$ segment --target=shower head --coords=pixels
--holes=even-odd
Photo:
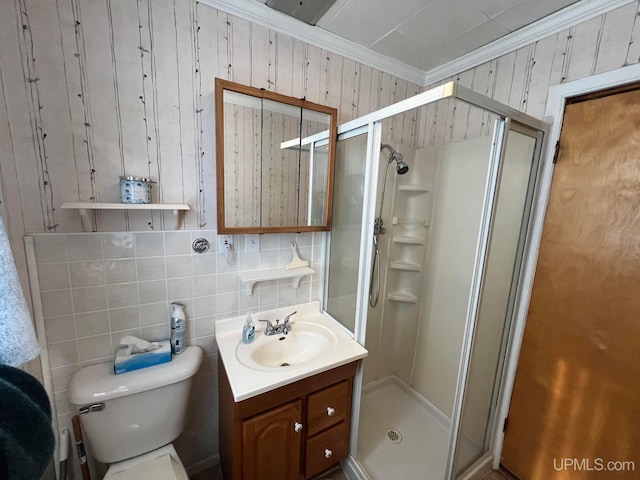
[[[396,160],[396,170],[399,175],[402,175],[408,172],[409,168],[408,164],[402,160],[400,159],[401,160]]]
[[[409,169],[408,165],[403,159],[403,155],[393,149],[390,145],[386,144],[382,144],[380,149],[389,149],[390,153],[387,165],[394,161],[396,162],[396,172],[401,175],[407,173]]]

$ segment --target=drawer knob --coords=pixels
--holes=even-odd
[[[303,425],[301,423],[297,422],[295,422],[294,427],[295,432],[301,432],[303,429]]]
[[[333,453],[330,449],[325,449],[324,454],[325,454],[325,458],[331,458],[331,457]]]
[[[330,416],[334,416],[336,412],[334,408],[332,407],[328,407],[327,410],[327,415]]]

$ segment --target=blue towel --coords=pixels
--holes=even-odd
[[[0,364],[0,479],[13,480],[39,480],[52,458],[55,440],[51,424],[51,409],[48,397],[43,387],[34,377],[19,369]]]

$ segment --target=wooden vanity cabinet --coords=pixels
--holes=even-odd
[[[305,480],[310,479],[339,464],[348,454],[353,379],[358,361],[301,380],[240,402],[235,403],[223,363],[219,358],[220,455],[225,480]]]

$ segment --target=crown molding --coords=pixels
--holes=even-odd
[[[633,2],[636,0],[582,0],[536,22],[526,26],[441,66],[427,71],[422,70],[371,50],[321,28],[312,26],[277,11],[256,0],[198,0],[199,2],[282,33],[353,60],[425,87],[434,84],[530,44],[543,38]]]
[[[254,0],[197,0],[201,3],[252,22],[345,57],[422,86],[424,85],[425,71],[376,52],[330,32],[319,27],[314,27],[273,9],[262,3]]]
[[[582,0],[579,2],[571,5],[538,21],[517,30],[488,44],[443,65],[427,71],[423,80],[423,86],[431,85],[504,55],[556,33],[635,1],[636,0]]]

